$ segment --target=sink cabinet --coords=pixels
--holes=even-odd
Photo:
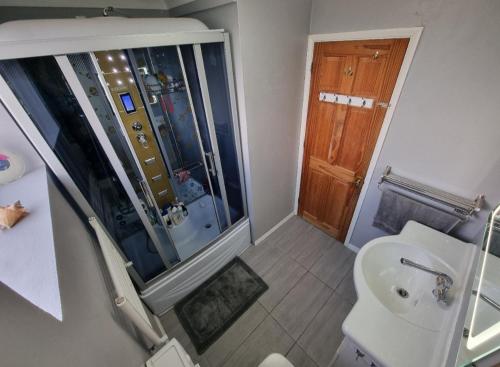
[[[347,338],[344,338],[338,350],[332,366],[333,367],[382,367],[382,365],[378,363],[352,341]]]

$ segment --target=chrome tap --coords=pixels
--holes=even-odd
[[[436,298],[439,303],[441,301],[445,303],[447,302],[447,294],[449,290],[453,284],[453,280],[450,276],[445,273],[433,270],[427,267],[414,262],[405,258],[400,259],[401,264],[413,267],[420,270],[436,275],[436,288],[432,292]]]

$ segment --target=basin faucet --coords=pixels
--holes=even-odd
[[[405,265],[436,275],[436,288],[432,292],[436,298],[439,303],[441,301],[447,303],[447,296],[448,290],[452,287],[453,283],[453,279],[447,274],[442,272],[436,271],[427,267],[402,257],[400,260],[401,264]]]

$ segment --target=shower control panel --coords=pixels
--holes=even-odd
[[[119,95],[125,112],[128,114],[135,112],[136,112],[136,108],[130,93],[128,92],[124,93],[122,93]]]
[[[140,165],[150,192],[160,209],[173,202],[175,198],[163,159],[158,159],[161,155],[159,147],[156,141],[148,115],[143,104],[139,89],[135,83],[134,76],[131,71],[131,66],[124,52],[120,50],[104,51],[94,52],[116,109],[120,117],[120,121],[135,155]]]
[[[132,124],[132,129],[135,131],[141,131],[143,127],[141,123],[137,121]]]
[[[145,148],[147,149],[149,146],[147,138],[144,132],[138,132],[136,136],[137,141]]]

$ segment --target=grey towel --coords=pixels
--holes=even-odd
[[[427,226],[431,227],[444,233],[447,233],[453,229],[457,223],[462,220],[458,217],[453,215],[411,199],[390,190],[384,191],[383,192],[379,206],[373,222],[374,226],[383,230],[391,234],[399,234],[403,227],[409,220],[413,220]]]

